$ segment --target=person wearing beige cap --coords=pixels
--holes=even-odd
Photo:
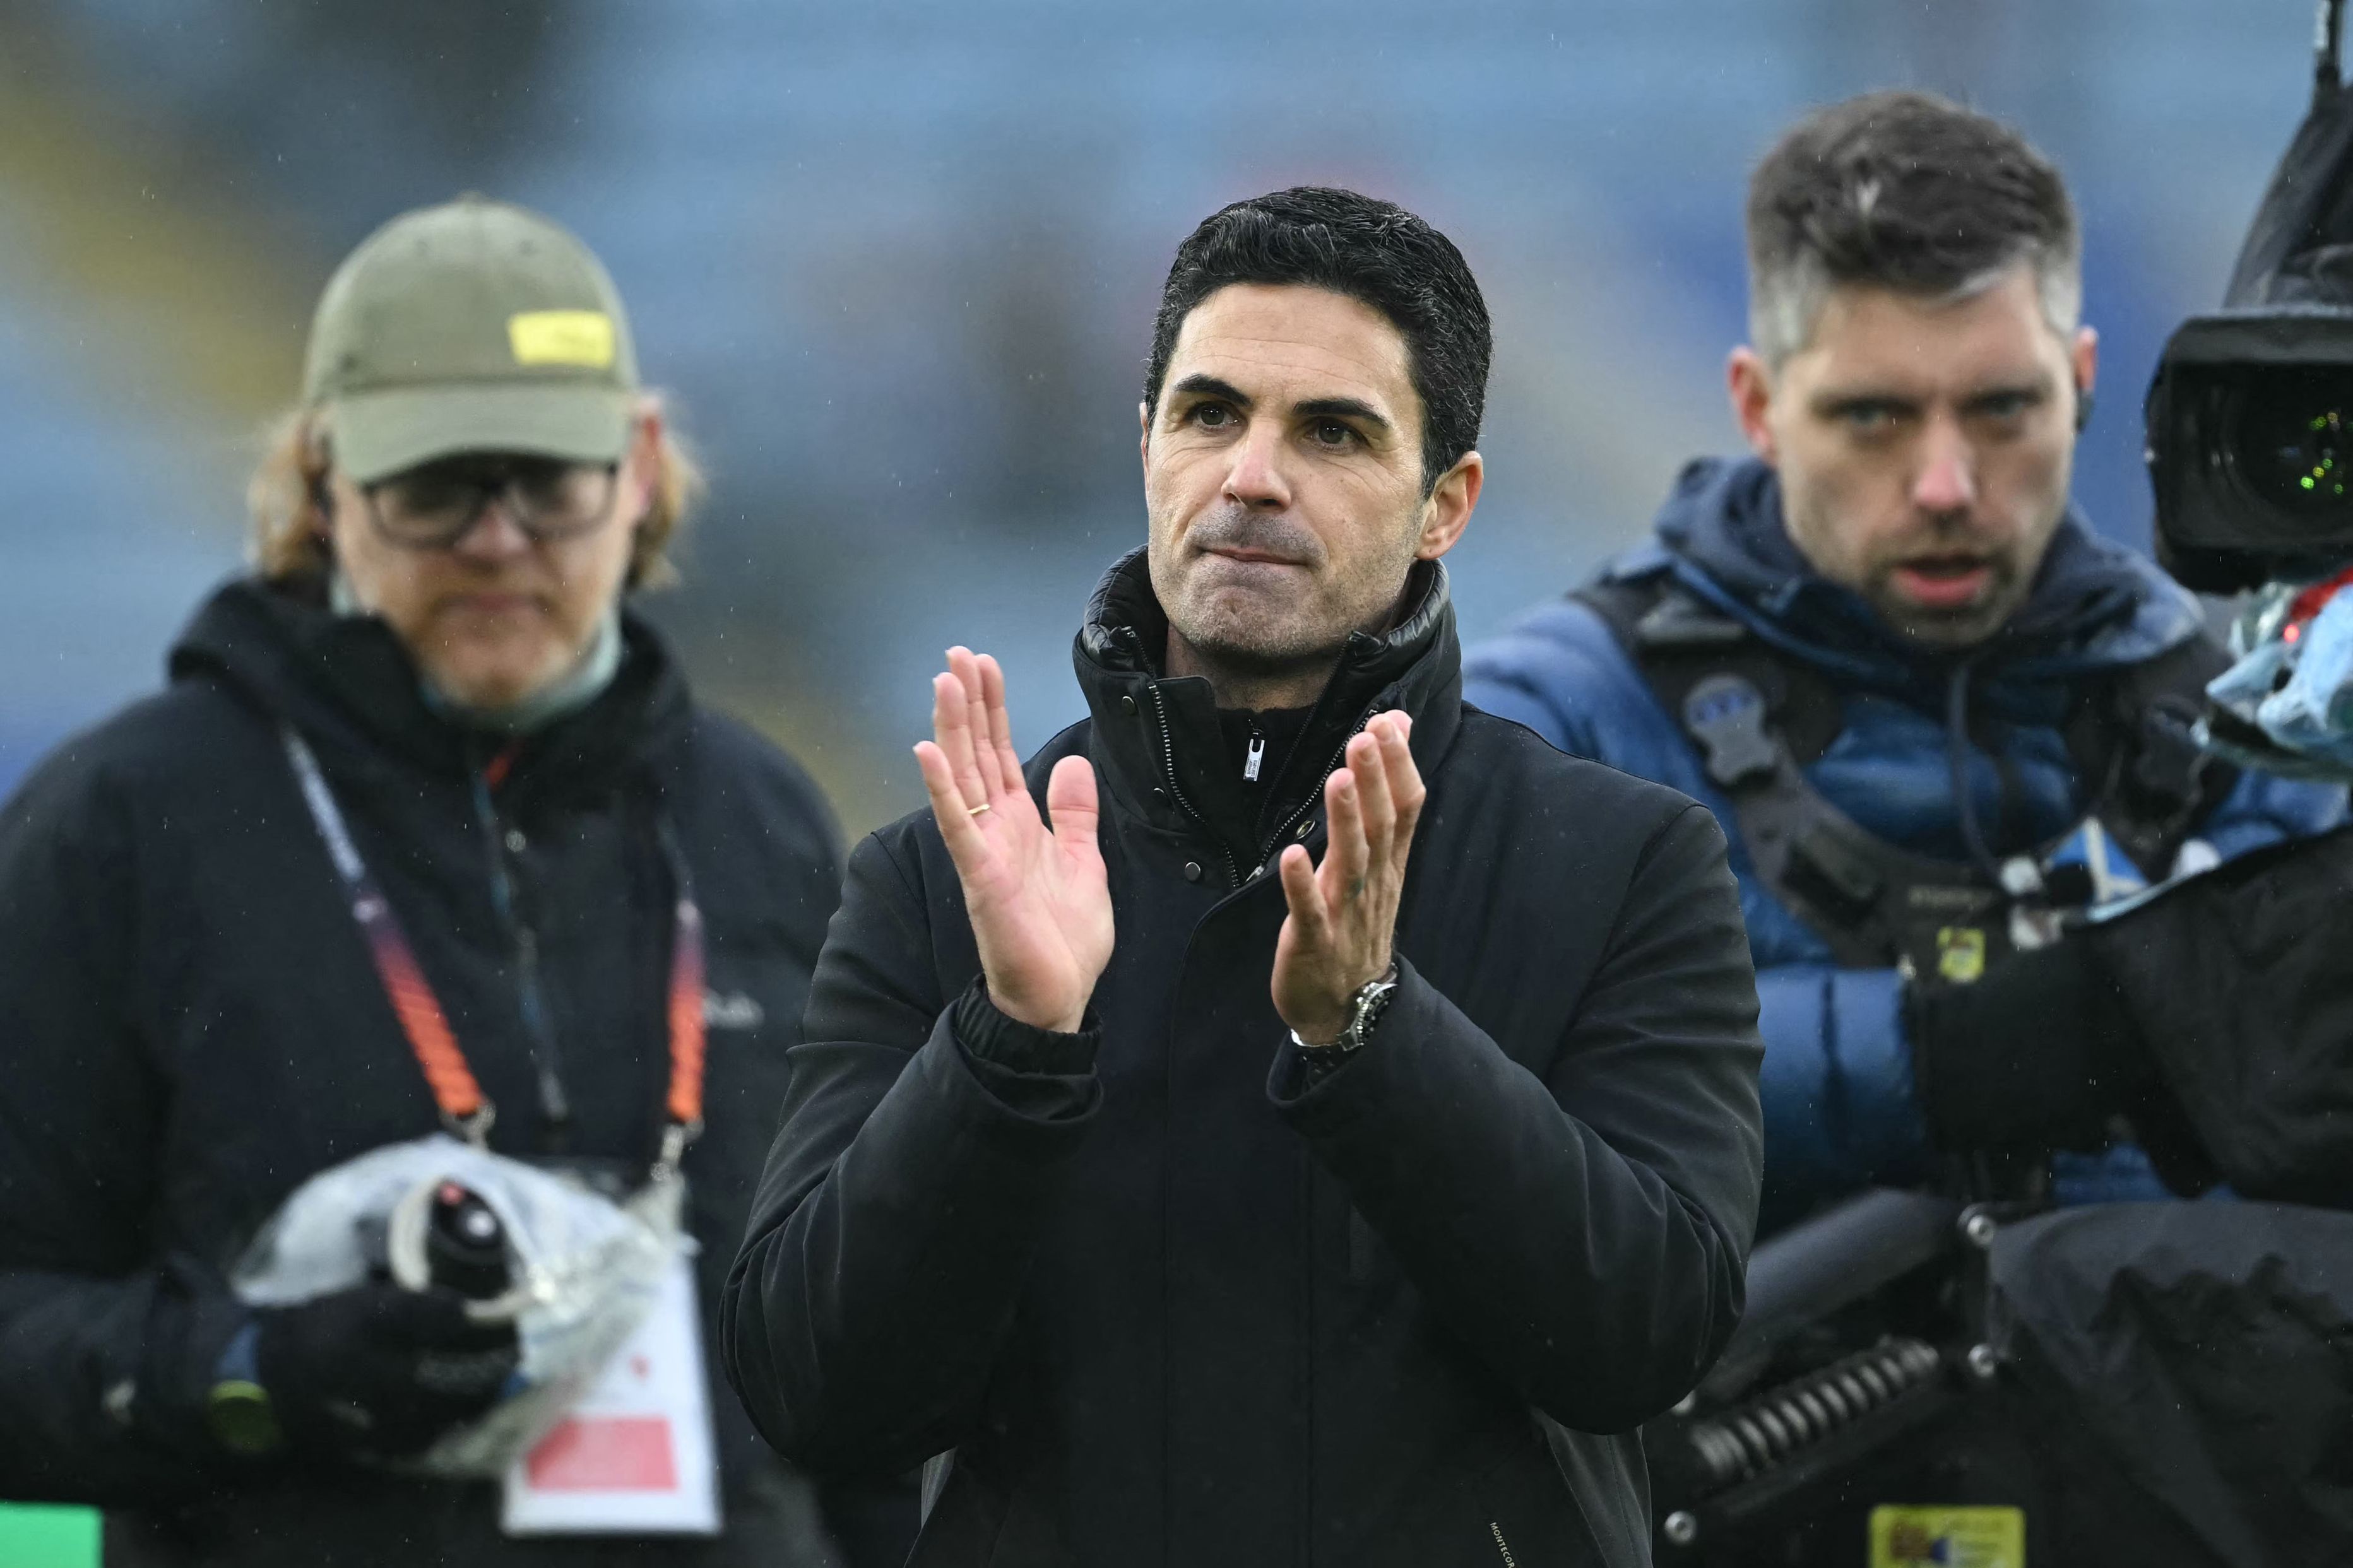
[[[594,255],[562,226],[529,211],[471,195],[395,218],[336,270],[313,320],[301,403],[279,425],[252,484],[254,570],[218,589],[171,652],[169,687],[61,748],[0,809],[0,1496],[100,1504],[110,1564],[819,1564],[887,1556],[913,1525],[881,1487],[858,1521],[882,1542],[845,1557],[814,1488],[763,1447],[700,1354],[772,1131],[810,971],[839,892],[838,836],[817,790],[773,745],[692,701],[678,661],[628,599],[659,580],[696,478],[641,384],[623,302]],[[433,1456],[531,1384],[535,1352],[480,1300],[533,1282],[519,1237],[438,1186],[420,1264],[404,1270],[392,1225],[357,1279],[291,1296],[257,1284],[255,1237],[309,1179],[441,1131],[503,1161],[562,1168],[616,1198],[682,1185],[683,1240],[638,1340],[522,1459],[483,1479],[458,1479]]]
[[[623,304],[602,266],[576,238],[535,214],[472,195],[396,220],[364,243],[333,276],[319,306],[307,354],[303,404],[282,425],[253,486],[257,552],[264,575],[278,580],[324,573],[340,607],[368,610],[390,623],[445,701],[512,722],[516,707],[556,705],[608,674],[619,651],[616,614],[621,590],[659,582],[669,571],[664,552],[698,477],[663,426],[657,401],[641,390]],[[502,493],[512,529],[470,526],[483,501]],[[604,527],[622,509],[635,513],[634,525]]]

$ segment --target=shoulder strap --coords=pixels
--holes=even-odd
[[[1760,730],[1738,721],[1725,705],[1725,677],[1736,677],[1764,698],[1764,708],[1755,717],[1770,723],[1801,767],[1820,758],[1842,727],[1842,703],[1835,689],[1813,668],[1780,653],[1753,635],[1745,625],[1702,601],[1662,572],[1638,579],[1598,579],[1568,595],[1591,610],[1609,626],[1671,718],[1692,732],[1714,781],[1728,789],[1750,773],[1770,766]],[[1691,721],[1694,696],[1704,712],[1722,717],[1721,740]]]
[[[2002,944],[1992,912],[2001,895],[1968,868],[1948,866],[1888,844],[1855,823],[1811,785],[1802,766],[1823,753],[1840,728],[1843,710],[1838,693],[1820,674],[1764,644],[1741,625],[1662,577],[1598,582],[1572,595],[1608,624],[1667,712],[1699,749],[1709,776],[1730,800],[1747,856],[1767,888],[1830,947],[1834,962],[1846,967],[1878,967],[1904,961],[1948,968],[1950,960],[1933,949],[1940,935],[1965,930],[1978,937],[1977,956]]]
[[[2092,812],[2147,877],[2157,880],[2168,876],[2182,846],[2236,784],[2239,771],[2200,748],[2194,728],[2205,710],[2205,687],[2232,663],[2227,650],[2202,631],[2157,657],[2094,682],[2078,700],[2065,731],[2069,753],[2087,786]]]

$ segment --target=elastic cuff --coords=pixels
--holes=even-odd
[[[1313,1057],[1286,1039],[1279,1048],[1270,1075],[1269,1092],[1271,1100],[1279,1107],[1295,1101],[1343,1073],[1349,1062],[1361,1056],[1369,1046],[1345,1057],[1325,1058]]]
[[[1018,1073],[1076,1077],[1092,1072],[1101,1038],[1101,1025],[1090,1004],[1076,1032],[1064,1033],[1037,1027],[1010,1017],[997,1007],[987,994],[984,979],[977,975],[954,1005],[949,1026],[958,1044],[969,1059]]]
[[[1417,1037],[1431,1033],[1427,1007],[1442,1001],[1400,953],[1397,958],[1397,989],[1373,1034],[1358,1050],[1330,1068],[1316,1074],[1285,1032],[1271,1063],[1267,1089],[1269,1102],[1310,1137],[1338,1133],[1359,1114],[1381,1102],[1385,1085],[1393,1082],[1401,1059],[1421,1048]]]

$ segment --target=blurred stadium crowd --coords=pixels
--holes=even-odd
[[[747,1],[155,5],[145,0],[0,0],[0,789],[61,738],[159,679],[162,648],[207,584],[237,563],[243,481],[260,422],[292,393],[307,312],[331,262],[392,212],[476,188],[555,214],[604,255],[632,302],[650,381],[666,387],[715,477],[681,590],[659,602],[703,691],[782,738],[818,773],[853,833],[921,800],[908,755],[944,639],[997,650],[1029,703],[1015,718],[1030,747],[1079,712],[1066,647],[1085,589],[1114,551],[1141,537],[1132,415],[1153,294],[1171,243],[1201,214],[1237,195],[1301,180],[1345,183],[1403,202],[1461,241],[1502,329],[1486,438],[1492,484],[1455,571],[1465,631],[1475,636],[1634,536],[1683,456],[1734,444],[1720,390],[1721,354],[1743,327],[1738,196],[1749,163],[1795,110],[1869,86],[1915,82],[2013,119],[2059,159],[2085,209],[2087,302],[2113,394],[2079,456],[2078,495],[2104,530],[2140,542],[2148,511],[2133,398],[2172,322],[2214,297],[2263,174],[2299,108],[2278,75],[2310,24],[2304,0],[1979,0],[1965,6],[1847,0],[1596,0],[1568,12],[1523,0],[1439,8],[1394,0],[1252,8],[1248,21],[1046,0],[777,5]]]

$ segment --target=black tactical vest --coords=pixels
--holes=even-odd
[[[1694,742],[1708,776],[1731,800],[1750,858],[1767,888],[1829,946],[1841,967],[1903,967],[1908,974],[1965,984],[2015,951],[2052,941],[2065,917],[2092,900],[2092,878],[2080,867],[2047,868],[2047,858],[2070,836],[1998,862],[1948,861],[1905,849],[1865,829],[1813,788],[1803,770],[1825,752],[1843,724],[1842,697],[1818,668],[1767,643],[1661,572],[1635,580],[1602,579],[1571,594],[1607,623],[1662,704]],[[2208,811],[2232,790],[2236,771],[2203,754],[2193,738],[2206,683],[2231,663],[2225,650],[2202,634],[2148,661],[2086,680],[2064,727],[2070,757],[2085,783],[2091,817],[2148,880],[2162,880]]]

